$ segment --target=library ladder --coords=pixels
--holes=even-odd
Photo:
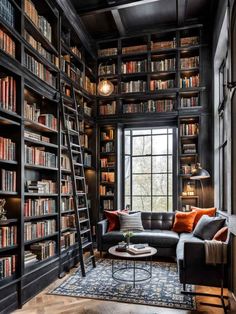
[[[79,251],[79,258],[82,276],[86,276],[85,266],[90,262],[92,262],[92,266],[96,267],[92,238],[91,225],[90,221],[87,194],[87,189],[84,169],[82,148],[80,138],[80,126],[78,116],[78,107],[76,99],[76,93],[73,86],[72,88],[73,98],[70,105],[64,102],[63,94],[61,94],[61,103],[62,125],[64,129],[66,140],[66,147],[68,147],[68,152],[70,163],[71,173],[72,179],[71,183],[73,192],[73,199],[75,215],[75,220],[77,232],[77,239]],[[89,254],[85,255],[85,251],[89,251]]]

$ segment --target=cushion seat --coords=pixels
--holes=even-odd
[[[135,231],[133,237],[132,235],[131,242],[134,243],[147,243],[152,246],[152,245],[156,247],[162,247],[166,248],[171,247],[175,247],[177,244],[179,240],[179,236],[176,232],[169,230],[151,229],[153,230],[147,229],[143,231]],[[107,233],[103,235],[103,241],[109,243],[119,242],[124,240],[123,233],[119,231],[114,231],[110,232],[107,232]]]
[[[194,236],[193,233],[181,233],[180,236],[178,244],[177,243],[176,254],[177,260],[183,260],[184,250],[184,244],[186,241],[191,242],[204,242],[204,241]]]

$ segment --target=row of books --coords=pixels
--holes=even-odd
[[[63,175],[61,181],[61,193],[64,194],[71,194],[72,192],[72,181],[71,177],[67,175]]]
[[[70,161],[69,157],[67,155],[63,154],[62,156],[61,154],[61,168],[64,170],[71,170]]]
[[[16,81],[13,77],[9,76],[4,76],[3,72],[2,74],[1,72],[0,83],[0,108],[2,108],[9,111],[16,112]]]
[[[136,46],[123,47],[122,50],[122,54],[127,54],[132,53],[143,52],[147,51],[147,45],[134,45]]]
[[[181,123],[180,126],[180,136],[187,136],[198,135],[199,127],[198,123]]]
[[[114,130],[112,129],[108,129],[110,130],[102,131],[100,136],[101,138],[101,140],[114,140]]]
[[[43,35],[51,42],[52,40],[52,29],[50,24],[46,19],[45,17],[39,15],[37,10],[34,4],[31,0],[25,0],[25,2],[24,9],[26,14],[36,26]]]
[[[69,211],[74,209],[74,202],[73,197],[69,196],[71,197],[62,197],[61,200],[61,212],[64,212]]]
[[[186,143],[182,145],[182,150],[183,154],[195,154],[196,152],[196,144],[194,143]]]
[[[84,154],[84,166],[91,167],[92,165],[92,155],[86,152]]]
[[[112,187],[108,187],[104,185],[100,185],[99,189],[100,195],[101,196],[114,196],[114,189]]]
[[[53,194],[57,193],[57,183],[50,180],[43,179],[40,181],[35,181],[27,180],[25,184],[25,188],[26,192],[40,194]]]
[[[184,164],[182,165],[181,166],[181,173],[186,175],[188,174],[192,174],[192,173],[195,168],[195,164]]]
[[[80,145],[85,148],[86,148],[90,147],[88,145],[88,135],[86,134],[82,134],[84,135],[80,135]]]
[[[116,112],[116,101],[111,101],[111,103],[107,103],[103,105],[100,105],[99,108],[99,114],[102,115],[108,115],[115,114]]]
[[[17,245],[17,226],[1,226],[0,229],[0,248],[3,248],[12,246]]]
[[[16,160],[16,145],[12,140],[8,138],[0,137],[0,160],[7,160],[12,161]]]
[[[11,26],[14,27],[14,25],[15,13],[14,8],[11,2],[12,1],[6,0],[0,0],[0,18],[4,20],[6,22]]]
[[[89,77],[85,76],[83,82],[83,87],[86,91],[92,95],[96,95],[96,83],[91,82],[91,81]]]
[[[190,97],[181,97],[180,102],[180,106],[181,108],[190,107],[194,107],[199,105],[199,97],[197,96],[194,96]]]
[[[180,63],[181,69],[195,68],[199,67],[199,56],[192,56],[194,57],[182,58],[180,59]]]
[[[195,75],[195,76],[180,78],[180,88],[185,88],[198,87],[199,85],[199,75]]]
[[[87,102],[84,102],[84,108],[83,106],[84,114],[91,117],[92,115],[92,107],[88,106]]]
[[[165,71],[174,71],[176,66],[176,59],[174,58],[170,58],[172,59],[166,59],[158,61],[151,61],[151,70],[152,72]]]
[[[82,75],[83,75],[82,71],[78,68],[72,63],[69,61],[71,60],[70,55],[65,55],[61,57],[61,70],[72,80],[76,83],[82,86],[83,82],[83,78]]]
[[[58,68],[59,68],[59,58],[55,55],[49,52],[43,47],[41,43],[35,40],[33,36],[31,36],[25,29],[24,32],[24,37],[27,42],[42,56],[48,61],[52,63]]]
[[[16,267],[16,256],[14,255],[10,256],[7,256],[0,258],[0,280],[11,276],[15,273]]]
[[[9,192],[16,192],[16,173],[15,171],[11,171],[4,169],[0,169],[0,191]]]
[[[71,228],[75,228],[75,216],[73,213],[72,215],[68,215],[64,216],[61,217],[61,227],[62,231],[64,229]]]
[[[98,52],[98,56],[101,57],[108,56],[117,55],[118,51],[118,49],[116,48],[107,48],[103,49],[99,49]]]
[[[45,125],[47,127],[52,129],[56,131],[58,128],[57,124],[58,122],[57,118],[55,118],[53,114],[49,113],[41,113],[40,106],[35,103],[29,103],[26,99],[24,102],[24,116],[25,118],[35,122],[38,123]]]
[[[129,104],[124,104],[123,107],[123,113],[139,113],[158,112],[168,112],[173,111],[174,105],[174,104],[173,100],[169,99],[164,99],[166,100],[149,100],[146,102],[135,103]]]
[[[131,61],[124,63],[122,63],[121,68],[121,72],[124,74],[133,73],[146,72],[147,70],[147,60],[142,60],[140,61]]]
[[[104,75],[115,74],[116,72],[116,66],[115,64],[111,64],[107,65],[100,64],[98,68],[98,75]]]
[[[0,49],[12,56],[14,59],[15,57],[16,48],[14,40],[9,36],[1,29],[0,30]]]
[[[112,200],[103,200],[102,202],[102,206],[104,210],[113,210],[114,208],[114,201]]]
[[[41,166],[57,168],[57,156],[53,153],[45,151],[45,147],[39,147],[29,146],[25,145],[25,163],[33,165],[37,165]]]
[[[64,250],[68,248],[76,243],[76,232],[72,232],[73,231],[69,232],[66,232],[62,234],[60,240],[61,250]]]
[[[101,172],[101,181],[104,182],[114,183],[115,181],[115,173],[113,172]]]
[[[184,37],[180,38],[180,46],[183,47],[194,46],[199,44],[199,37],[197,36],[190,36],[188,37]]]
[[[24,205],[24,217],[31,217],[40,216],[48,214],[51,214],[56,212],[56,201],[55,199],[45,198],[41,198],[37,199],[33,198],[34,199],[29,198],[31,199],[26,199]]]
[[[82,54],[80,50],[75,46],[73,46],[72,48],[71,46],[71,51],[80,59],[82,59]]]
[[[25,138],[35,140],[41,142],[50,143],[51,141],[51,139],[49,137],[42,135],[38,133],[31,132],[27,130],[24,131],[24,136]]]
[[[25,58],[24,63],[26,68],[42,80],[55,88],[56,88],[56,78],[43,64],[39,62],[33,57],[26,53],[25,54]]]
[[[115,151],[114,143],[113,142],[109,142],[104,144],[101,146],[101,152],[104,153],[111,153]]]
[[[24,240],[26,241],[33,240],[35,239],[44,237],[55,233],[56,231],[56,220],[52,219],[53,220],[48,220],[33,222],[25,222],[24,225]]]
[[[115,167],[115,161],[107,158],[101,158],[100,161],[101,168],[111,167]]]
[[[51,240],[49,241],[45,241],[33,244],[30,247],[31,252],[36,255],[36,259],[38,260],[42,260],[46,259],[55,255],[56,251],[56,242]]]
[[[157,41],[151,41],[151,50],[167,49],[176,48],[176,39],[174,36],[173,40]]]
[[[136,80],[138,81],[121,82],[121,92],[123,93],[140,92],[145,92],[146,90],[146,81],[140,80]]]
[[[161,90],[167,89],[170,88],[174,88],[175,86],[175,80],[171,79],[169,80],[150,80],[150,91]]]

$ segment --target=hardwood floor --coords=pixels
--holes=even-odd
[[[24,305],[22,309],[12,312],[16,314],[89,314],[176,314],[191,314],[195,313],[218,314],[224,314],[223,309],[209,306],[201,305],[200,302],[206,302],[216,304],[220,304],[220,300],[218,298],[196,297],[197,307],[196,311],[179,310],[160,307],[148,306],[108,301],[103,301],[90,299],[70,297],[52,295],[46,294],[65,280],[70,274],[68,274],[63,278],[57,280]],[[197,292],[204,292],[218,294],[220,290],[218,288],[206,287],[196,287]],[[77,269],[72,269],[71,273],[75,271]],[[227,295],[227,291],[225,291],[225,295]]]

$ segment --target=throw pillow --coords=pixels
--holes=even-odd
[[[108,220],[108,232],[118,230],[120,229],[120,226],[119,215],[128,215],[128,211],[127,210],[115,211],[111,211],[105,210],[105,215]]]
[[[119,216],[120,222],[120,229],[122,232],[131,231],[135,231],[135,230],[139,231],[143,231],[144,229],[142,223],[141,216],[141,212],[137,212],[130,215],[121,215]]]
[[[175,215],[175,218],[172,230],[178,233],[185,232],[189,233],[192,232],[193,228],[194,221],[196,216],[196,212],[195,211],[187,212],[179,212],[177,211]]]
[[[218,231],[216,233],[213,238],[213,240],[222,241],[220,242],[225,242],[227,240],[228,234],[228,227],[226,226],[222,228]]]
[[[197,212],[194,222],[194,227],[195,227],[200,219],[203,215],[207,215],[211,217],[214,217],[216,212],[216,208],[215,207],[209,208],[200,208],[192,206],[191,205],[191,210],[193,210]]]
[[[217,217],[210,217],[206,215],[203,215],[200,219],[196,226],[194,230],[193,235],[203,240],[212,240],[217,231],[221,229],[224,226],[225,222],[225,218]]]

